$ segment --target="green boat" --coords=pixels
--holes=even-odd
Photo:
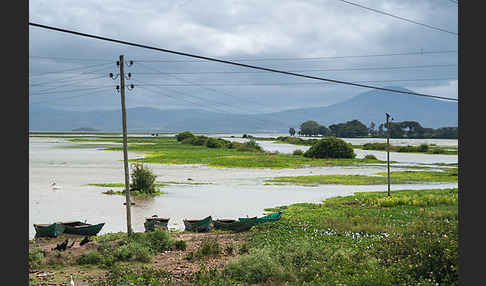
[[[56,237],[64,232],[65,228],[61,223],[54,223],[52,224],[34,224],[34,227],[36,231],[36,237]]]
[[[226,219],[220,219],[213,221],[213,224],[216,229],[229,230],[236,232],[240,232],[249,230],[250,228],[258,223],[256,217],[252,218],[250,218],[242,221],[238,220]]]
[[[144,224],[145,230],[145,232],[149,231],[153,231],[157,228],[168,230],[168,222],[170,218],[159,218],[156,216],[152,216],[154,217],[147,218]]]
[[[213,217],[209,216],[205,218],[200,220],[192,220],[184,219],[183,221],[185,226],[185,230],[196,232],[203,232],[208,231],[211,229],[212,223],[212,218]]]
[[[92,224],[84,223],[80,221],[74,221],[70,222],[62,222],[62,226],[63,224],[65,228],[64,233],[81,235],[88,236],[92,236],[97,235],[100,230],[101,230],[105,223],[96,224]]]
[[[274,213],[258,218],[257,217],[257,222],[260,223],[275,221],[279,220],[281,218],[282,212],[281,210],[280,212]],[[254,219],[252,218],[239,218],[239,221],[244,221]]]

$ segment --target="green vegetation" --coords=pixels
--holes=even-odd
[[[453,146],[449,147],[443,147],[437,146],[430,144],[422,144],[418,146],[413,146],[409,145],[405,146],[395,146],[390,144],[389,149],[390,147],[390,152],[408,152],[419,153],[436,154],[457,155],[457,147]],[[366,143],[362,145],[353,145],[354,148],[360,148],[366,150],[374,150],[387,151],[387,143]]]
[[[156,176],[149,168],[144,166],[143,163],[135,162],[137,163],[132,164],[132,169],[130,173],[132,181],[130,184],[130,191],[138,191],[145,194],[153,194],[158,192],[155,185]]]
[[[304,157],[315,158],[353,158],[356,156],[351,145],[343,140],[335,137],[325,137],[316,143],[309,149],[304,153]]]
[[[283,211],[284,213],[279,221],[256,225],[247,235],[245,244],[241,246],[238,258],[229,262],[221,271],[201,269],[180,285],[402,285],[458,285],[458,189],[442,189],[440,190],[413,190],[391,191],[391,197],[387,197],[386,192],[361,192],[351,196],[331,198],[319,204],[301,203],[268,209],[268,211]],[[175,285],[168,273],[146,268],[139,269],[121,268],[116,265],[109,272],[106,280],[96,285],[164,285]],[[218,255],[222,249],[209,241],[198,249],[200,257]]]
[[[187,256],[186,257],[187,260],[191,261],[198,260],[204,257],[208,257],[215,256],[219,255],[221,252],[221,247],[217,241],[215,240],[209,239],[205,241],[204,240],[203,244],[199,247],[197,251],[193,252],[189,252]]]
[[[42,250],[38,248],[32,248],[34,249],[29,249],[29,269],[34,269],[38,267],[43,263],[45,256],[45,251]]]
[[[357,175],[321,175],[276,177],[265,182],[269,183],[280,184],[286,183],[287,184],[291,183],[299,185],[315,186],[322,184],[362,185],[370,185],[387,184],[387,175],[386,171],[381,173],[377,173],[375,176]],[[449,169],[444,171],[400,171],[390,172],[390,179],[393,184],[409,184],[427,182],[458,182],[458,176],[457,169]]]
[[[295,156],[291,154],[273,154],[257,151],[248,151],[243,153],[236,148],[208,148],[205,146],[198,146],[180,143],[173,137],[143,138],[128,138],[129,143],[153,143],[151,144],[129,144],[128,149],[131,152],[137,152],[144,153],[147,157],[140,159],[132,159],[131,162],[157,163],[164,164],[197,164],[218,167],[241,168],[299,168],[311,166],[344,166],[373,163],[383,163],[384,161],[365,159],[315,159],[302,156]],[[244,145],[248,145],[251,150],[253,142],[248,144],[233,142],[233,146]],[[122,146],[105,149],[109,150],[122,151]],[[100,141],[113,142],[113,139],[99,138]],[[82,142],[79,140],[94,140],[80,138],[75,141]]]

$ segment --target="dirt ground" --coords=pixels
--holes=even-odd
[[[134,263],[134,265],[144,266],[156,269],[161,269],[167,271],[172,275],[173,281],[180,281],[185,280],[204,265],[208,269],[216,269],[221,270],[230,260],[238,257],[237,251],[244,241],[244,234],[240,233],[200,233],[182,232],[180,233],[172,233],[173,238],[177,240],[184,240],[187,245],[186,251],[178,250],[166,251],[153,257],[151,262],[147,263]],[[62,266],[58,263],[39,269],[29,269],[29,275],[30,285],[69,285],[70,278],[71,274],[76,285],[89,285],[89,281],[94,281],[103,278],[108,270],[93,266],[68,265],[71,260],[75,261],[77,257],[91,249],[96,248],[98,244],[95,240],[82,246],[78,244],[84,237],[73,235],[64,234],[56,238],[42,238],[33,240],[29,244],[29,248],[40,248],[47,251],[46,259],[56,262],[63,262],[67,265]],[[191,261],[185,259],[189,253],[197,251],[202,244],[208,240],[216,240],[220,247],[221,253],[214,257],[205,257],[199,260]],[[75,240],[74,245],[59,254],[54,248],[65,239],[69,240],[68,246]],[[233,245],[234,251],[231,255],[225,252],[226,246]]]

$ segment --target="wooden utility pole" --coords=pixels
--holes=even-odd
[[[390,129],[390,125],[389,118],[390,116],[387,112],[386,115],[387,133],[387,160],[388,178],[388,196],[391,196],[390,191],[390,168],[389,151],[389,145]]]
[[[126,118],[125,95],[125,86],[124,63],[124,56],[120,55],[119,61],[120,73],[120,87],[122,111],[122,118],[123,140],[124,166],[125,174],[125,189],[126,201],[127,225],[127,229],[128,235],[132,235],[131,216],[131,202],[130,198],[129,177],[128,159],[127,146],[127,137]]]

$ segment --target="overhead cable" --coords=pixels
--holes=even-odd
[[[191,57],[216,62],[260,70],[290,75],[300,77],[331,82],[347,85],[360,87],[386,91],[405,94],[409,94],[418,96],[458,101],[458,99],[412,92],[380,87],[373,86],[353,83],[351,82],[336,80],[313,76],[289,72],[268,68],[250,65],[208,57],[165,49],[150,46],[126,41],[83,33],[59,28],[30,22],[29,25],[45,29],[68,33],[80,36],[114,42],[126,45],[148,49],[184,56]]]

